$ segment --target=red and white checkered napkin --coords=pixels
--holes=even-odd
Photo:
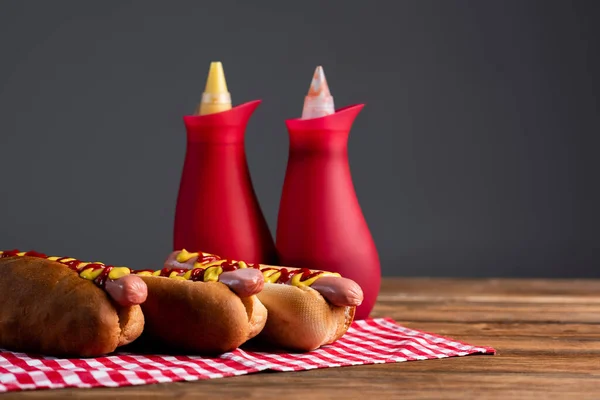
[[[140,355],[128,353],[118,353],[112,356],[89,359],[61,359],[50,357],[41,357],[0,350],[0,392],[24,390],[29,389],[111,387],[228,377],[267,370],[282,371],[293,371],[366,364],[398,362],[480,354],[496,354],[492,347],[477,347],[439,336],[410,329],[397,325],[393,320],[386,318],[355,321],[345,335],[335,343],[312,352],[300,354],[255,352],[238,349],[214,358],[194,356]]]

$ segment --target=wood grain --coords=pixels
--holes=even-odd
[[[473,356],[392,364],[336,368],[287,373],[262,373],[238,377],[195,382],[152,385],[111,389],[76,389],[32,391],[2,395],[0,400],[22,397],[59,399],[71,397],[90,399],[114,398],[121,399],[157,398],[206,399],[242,398],[257,399],[314,399],[336,398],[467,399],[600,399],[600,280],[435,279],[412,278],[408,279],[384,279],[380,297],[373,315],[392,317],[405,326],[455,338],[472,344],[494,346],[499,353],[495,356]]]

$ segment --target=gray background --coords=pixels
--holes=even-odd
[[[274,232],[287,155],[288,139],[283,119],[299,116],[314,67],[322,63],[338,106],[367,102],[350,135],[350,160],[356,190],[381,256],[384,275],[511,276],[600,276],[598,161],[600,48],[599,2],[537,1],[134,1],[5,1],[0,2],[0,245],[140,267],[158,267],[171,248],[173,214],[185,146],[183,115],[193,112],[203,89],[210,60],[222,60],[235,104],[258,98],[265,100],[249,123],[246,148],[254,185],[270,227]]]

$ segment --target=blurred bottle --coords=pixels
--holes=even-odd
[[[368,317],[375,303],[380,287],[381,274],[378,253],[356,196],[349,167],[347,149],[349,133],[354,120],[364,105],[354,105],[334,111],[334,104],[322,68],[317,67],[309,92],[305,100],[302,119],[286,120],[290,142],[289,156],[279,211],[276,242],[281,264],[296,267],[303,267],[337,272],[357,282],[363,290],[365,297],[363,304],[357,308],[356,320]]]
[[[233,108],[221,62],[213,62],[210,67],[205,90],[195,115],[183,117],[187,133],[186,152],[176,207],[174,230],[174,250],[202,251],[217,254],[223,257],[257,263],[276,264],[276,252],[273,240],[257,200],[252,184],[246,159],[244,145],[245,130],[249,119],[261,101],[255,100]]]

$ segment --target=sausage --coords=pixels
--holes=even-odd
[[[264,277],[260,270],[253,268],[244,268],[231,271],[227,271],[220,274],[219,281],[226,285],[240,297],[248,297],[261,292],[264,286]]]
[[[193,269],[194,263],[198,260],[198,256],[193,257],[183,263],[177,261],[177,257],[181,251],[173,251],[168,257],[164,263],[164,267],[168,269],[172,268],[183,269]]]
[[[264,288],[264,277],[260,270],[252,268],[244,268],[236,270],[223,272],[220,275],[218,280],[226,285],[240,297],[248,297],[258,293]],[[164,268],[172,268],[193,269],[194,265],[198,258],[197,256],[190,259],[183,263],[177,261],[177,257],[180,251],[175,251],[170,254],[164,264]]]
[[[350,279],[341,277],[325,276],[316,280],[310,287],[317,291],[331,303],[336,306],[359,306],[363,300],[363,293],[361,288],[357,283]]]
[[[111,298],[118,304],[124,307],[128,307],[134,305],[141,304],[147,299],[147,287],[145,282],[140,277],[132,275],[128,275],[115,280],[106,280],[105,289]]]

